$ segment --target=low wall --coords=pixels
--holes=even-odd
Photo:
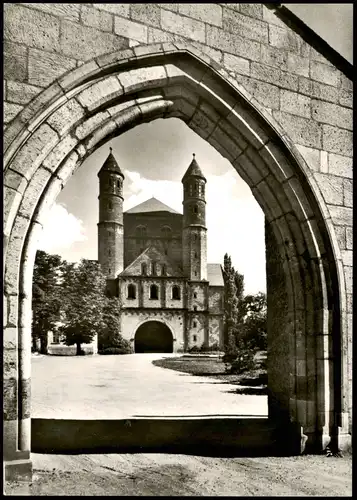
[[[277,438],[277,432],[267,418],[181,418],[177,419],[153,418],[122,420],[98,420],[38,419],[32,419],[31,451],[35,453],[52,453],[56,454],[146,452],[209,454],[233,456],[240,456],[295,455],[300,453],[300,438],[298,433],[284,432],[284,439],[285,451],[280,447]]]
[[[60,344],[50,344],[47,348],[47,352],[49,355],[66,356],[72,356],[76,355],[77,350],[75,345],[71,346],[68,346]],[[82,349],[86,355],[92,354],[97,354],[97,351],[93,345],[89,344],[90,345],[82,345]]]

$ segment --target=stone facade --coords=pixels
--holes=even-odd
[[[109,288],[121,303],[121,334],[142,352],[143,346],[137,346],[136,332],[146,324],[148,338],[155,335],[155,324],[156,320],[167,326],[173,352],[183,352],[193,347],[212,346],[223,347],[223,304],[224,284],[221,266],[217,264],[207,264],[207,229],[205,225],[205,188],[206,180],[194,157],[182,180],[184,215],[180,214],[153,198],[123,213],[122,181],[124,177],[111,152],[100,170],[98,242],[98,259],[108,279]],[[122,226],[123,220],[123,230],[116,241],[107,236],[108,224]],[[154,337],[153,343],[148,349],[167,349],[166,343],[159,347]],[[118,255],[123,256],[125,267],[122,271],[118,266]],[[211,273],[214,281],[210,283]]]
[[[352,70],[326,50],[322,51],[314,39],[305,37],[279,17],[280,6],[265,4],[75,4],[13,3],[4,5],[4,317],[4,455],[6,476],[31,476],[30,437],[31,284],[36,245],[46,211],[69,178],[86,157],[107,141],[140,123],[158,118],[178,117],[226,157],[250,187],[265,213],[282,259],[287,307],[284,330],[291,342],[289,349],[289,373],[277,349],[275,364],[289,396],[281,409],[298,428],[316,438],[320,450],[328,440],[343,447],[351,443],[352,417],[352,188],[353,166],[351,113],[353,98]],[[334,181],[342,188],[343,196],[336,192]]]

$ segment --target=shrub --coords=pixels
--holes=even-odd
[[[132,352],[131,348],[129,352],[127,348],[119,347],[108,347],[98,351],[99,354],[104,355],[116,354],[117,355],[129,354]]]
[[[249,350],[245,350],[240,352],[236,358],[231,364],[229,371],[233,374],[240,374],[244,372],[252,370],[256,367],[256,362],[254,359],[254,354]]]

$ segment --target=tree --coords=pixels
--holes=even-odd
[[[245,318],[244,319],[244,335],[247,342],[248,342],[252,349],[259,350],[267,350],[267,304],[266,295],[260,291],[257,295],[247,295],[244,299]]]
[[[118,297],[112,297],[108,296],[104,299],[102,328],[98,333],[98,350],[100,354],[125,354],[133,352],[130,342],[125,339],[121,336],[121,325],[120,321],[121,309]]]
[[[223,271],[224,283],[224,319],[225,329],[224,333],[226,350],[232,350],[235,344],[235,337],[236,337],[244,315],[244,310],[242,310],[244,286],[244,276],[237,272],[232,265],[231,258],[226,252],[224,259],[224,267]]]
[[[55,331],[60,318],[61,304],[62,302],[60,290],[60,279],[62,270],[65,263],[59,255],[51,255],[39,249],[36,254],[33,276],[32,303],[32,336],[33,350],[37,351],[37,342],[40,341],[40,353],[47,354],[47,339],[48,331]]]
[[[81,347],[81,343],[90,343],[98,332],[102,330],[104,325],[103,318],[103,310],[106,298],[105,294],[106,288],[106,279],[100,268],[99,264],[95,261],[82,259],[79,265],[69,264],[64,268],[62,285],[63,297],[63,313],[62,324],[59,329],[64,337],[66,345],[77,345],[76,355],[82,354]]]

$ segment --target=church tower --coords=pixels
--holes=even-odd
[[[183,270],[185,276],[194,281],[207,280],[207,232],[205,216],[206,207],[205,194],[205,190],[206,180],[193,154],[193,159],[182,179],[183,189],[184,194],[183,201]]]
[[[108,279],[115,279],[120,272],[123,271],[124,260],[123,255],[124,250],[123,225],[123,186],[124,176],[115,159],[110,148],[110,153],[103,165],[98,174],[99,180],[99,212],[98,235],[98,260],[104,273]]]

